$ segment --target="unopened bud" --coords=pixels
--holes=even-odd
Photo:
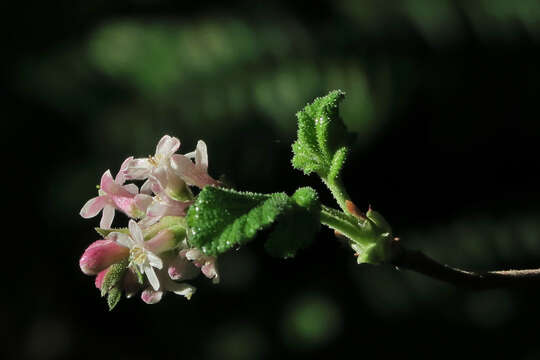
[[[97,274],[111,265],[119,262],[123,259],[129,256],[129,249],[123,246],[119,245],[114,241],[110,240],[98,240],[93,243],[86,249],[81,258],[79,264],[82,272],[87,275],[95,275]]]

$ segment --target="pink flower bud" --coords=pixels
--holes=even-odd
[[[201,268],[201,271],[207,278],[212,279],[214,283],[219,283],[219,275],[217,269],[216,258],[210,257],[209,258]]]
[[[128,256],[129,256],[129,249],[119,245],[114,241],[110,240],[98,240],[93,243],[86,249],[81,258],[79,264],[82,272],[87,275],[95,275],[101,272],[112,264],[117,263]]]
[[[106,268],[106,269],[99,272],[95,279],[95,285],[97,289],[101,290],[101,287],[103,283],[103,281],[109,269],[110,268]]]
[[[183,257],[179,255],[174,260],[169,263],[168,270],[169,277],[173,280],[188,280],[197,277],[199,273],[199,269],[195,266],[189,261]]]
[[[163,295],[163,291],[155,291],[150,287],[142,291],[141,298],[145,303],[149,304],[153,304],[158,303],[161,299]]]

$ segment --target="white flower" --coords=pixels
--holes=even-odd
[[[142,231],[138,224],[134,221],[130,220],[128,225],[130,234],[114,232],[109,235],[119,244],[130,249],[130,261],[129,266],[133,267],[137,267],[141,274],[145,274],[152,288],[157,291],[160,288],[160,284],[154,268],[161,269],[163,268],[163,260],[144,246],[146,245]]]
[[[178,138],[165,135],[160,140],[156,147],[156,151],[154,155],[146,158],[140,158],[134,159],[131,157],[125,160],[121,170],[126,178],[127,179],[134,179],[143,180],[148,178],[154,170],[162,168],[168,168],[170,163],[170,157],[180,148],[180,142]]]

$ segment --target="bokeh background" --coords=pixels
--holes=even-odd
[[[346,123],[357,135],[344,179],[352,196],[360,207],[371,205],[385,215],[403,241],[445,263],[477,270],[536,267],[540,265],[540,178],[537,173],[540,133],[538,98],[540,87],[540,2],[533,0],[450,1],[446,0],[361,1],[181,2],[162,0],[36,2],[6,11],[8,62],[4,67],[4,163],[8,213],[4,218],[4,258],[0,337],[3,359],[201,359],[340,358],[473,358],[539,359],[540,292],[538,288],[476,292],[465,291],[418,275],[385,267],[357,266],[351,251],[324,229],[311,247],[288,261],[267,257],[259,240],[221,258],[222,285],[215,286],[203,278],[193,281],[199,290],[191,301],[169,294],[157,305],[147,306],[137,298],[123,301],[110,313],[90,278],[79,272],[78,257],[97,236],[92,229],[100,220],[84,220],[77,215],[106,168],[116,172],[124,157],[150,155],[163,133],[180,137],[183,152],[192,151],[199,138],[208,143],[211,175],[224,176],[238,189],[262,192],[288,191],[307,184],[316,188],[327,205],[334,202],[315,177],[306,177],[290,167],[291,145],[295,137],[295,112],[314,98],[339,87],[348,93],[341,112]]]

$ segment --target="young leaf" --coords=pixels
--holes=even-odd
[[[122,292],[118,287],[114,287],[109,290],[107,300],[109,311],[112,311],[114,308],[119,302],[121,300]]]
[[[189,229],[188,234],[188,243],[202,250],[205,254],[216,255],[246,243],[254,238],[257,232],[271,225],[280,214],[292,208],[293,203],[285,193],[261,194],[246,192],[240,192],[233,190],[208,186],[203,189],[195,202],[190,208],[186,217]]]
[[[123,279],[125,273],[127,269],[128,261],[127,257],[126,259],[119,263],[114,264],[110,266],[108,271],[103,280],[101,287],[101,296],[104,296]]]
[[[265,248],[272,256],[284,258],[294,257],[297,251],[310,245],[320,228],[320,212],[321,206],[316,192],[312,188],[306,187],[297,190],[290,199],[294,202],[294,206],[282,216],[265,243]]]
[[[297,113],[298,123],[298,139],[292,146],[294,155],[292,161],[293,167],[306,173],[316,172],[321,178],[331,181],[338,178],[346,158],[349,135],[342,120],[339,115],[339,103],[344,97],[345,93],[340,90],[333,90],[328,95],[316,99]]]

